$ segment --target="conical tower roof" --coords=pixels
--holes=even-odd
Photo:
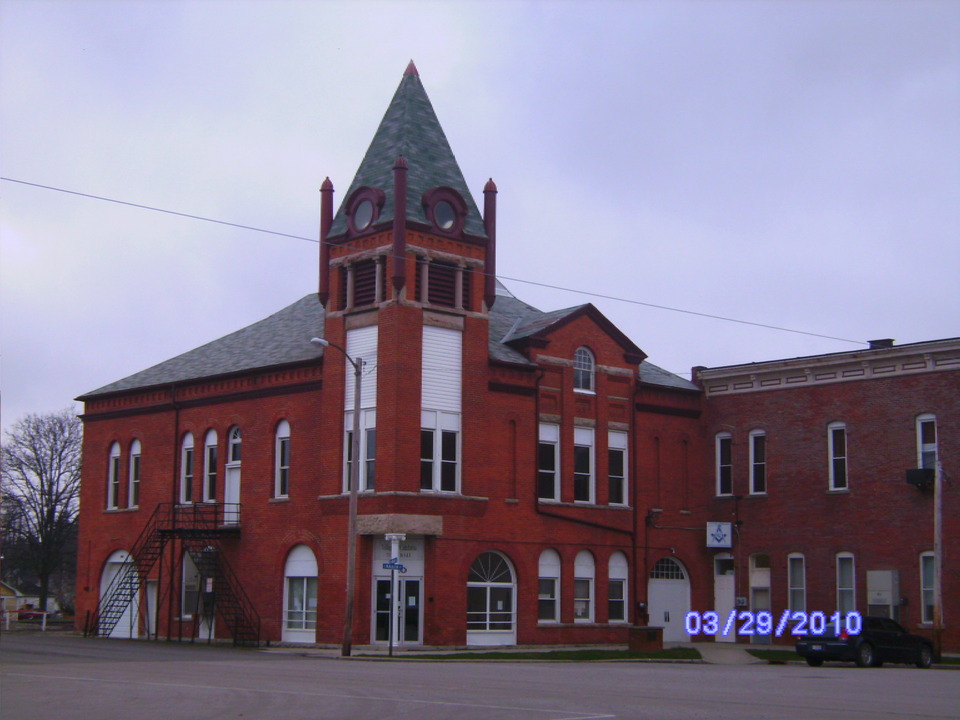
[[[334,237],[345,233],[347,229],[345,203],[355,189],[364,185],[385,191],[386,199],[378,219],[378,224],[393,220],[394,204],[392,193],[394,164],[398,156],[403,156],[408,163],[406,208],[408,221],[429,224],[422,203],[423,194],[428,190],[442,186],[452,187],[464,198],[468,211],[463,230],[470,235],[486,237],[482,218],[423,86],[416,68],[411,61],[352,182],[334,219],[329,236]]]

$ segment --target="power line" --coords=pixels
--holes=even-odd
[[[645,307],[760,328],[861,345],[870,345],[867,342],[734,318],[609,295],[501,275],[500,279],[539,287],[567,292]],[[247,230],[315,243],[319,243],[318,238],[311,238],[175,211],[61,188],[7,177],[0,177],[4,181],[127,206]],[[349,243],[340,246],[350,248]],[[476,273],[482,275],[487,273]]]

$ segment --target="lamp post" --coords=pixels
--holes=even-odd
[[[350,357],[344,348],[323,338],[315,337],[309,342],[322,347],[332,347],[341,352],[354,369],[354,401],[351,446],[350,486],[349,491],[346,581],[344,625],[341,648],[341,656],[347,657],[351,655],[353,623],[356,591],[356,573],[357,513],[360,459],[360,412],[363,359],[359,357],[355,359]]]

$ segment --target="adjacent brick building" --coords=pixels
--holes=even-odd
[[[929,493],[902,481],[911,460],[899,427],[935,415],[940,459],[956,458],[958,343],[942,342],[929,369],[914,364],[880,381],[790,383],[795,364],[863,366],[893,349],[697,372],[696,384],[662,370],[591,304],[547,312],[528,306],[496,281],[496,185],[487,183],[480,213],[411,63],[337,212],[332,182],[322,184],[319,291],[240,331],[83,396],[85,429],[77,624],[100,635],[233,638],[238,641],[340,643],[345,620],[346,546],[351,471],[358,462],[358,543],[354,642],[411,645],[482,645],[625,642],[630,625],[663,625],[666,640],[690,640],[685,613],[714,607],[716,585],[723,601],[745,596],[755,609],[788,607],[787,566],[803,556],[805,610],[834,608],[833,563],[847,551],[855,557],[853,607],[866,611],[869,570],[899,570],[901,618],[916,626],[924,587],[914,580],[931,548]],[[845,423],[850,451],[844,488],[801,491],[823,479],[831,423]],[[758,447],[755,431],[766,431],[769,469],[765,495],[744,488],[745,447]],[[704,541],[708,522],[729,521],[733,548],[721,551]],[[949,590],[957,595],[954,539],[945,553]],[[948,493],[946,538],[956,539],[956,493]],[[355,361],[360,368],[357,450],[353,451]],[[713,453],[720,446],[733,459],[720,471]],[[882,422],[887,410],[913,419]],[[921,534],[896,548],[909,527]],[[733,484],[718,493],[718,471]],[[780,373],[784,390],[763,383]],[[769,366],[753,387],[754,368]]]

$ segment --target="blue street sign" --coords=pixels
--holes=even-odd
[[[387,562],[382,565],[383,569],[388,570],[395,570],[402,573],[406,572],[405,566],[399,563],[395,562]]]

